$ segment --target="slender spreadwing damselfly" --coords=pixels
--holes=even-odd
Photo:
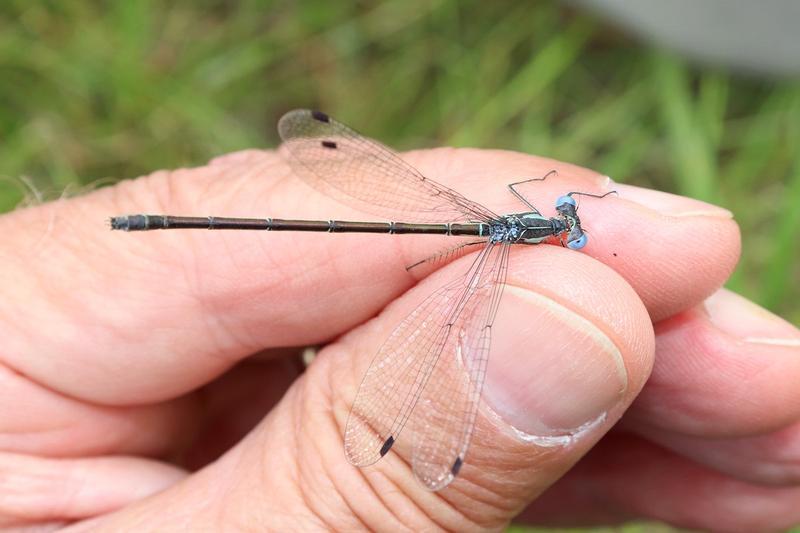
[[[389,452],[412,415],[416,423],[411,463],[416,477],[429,489],[438,490],[449,484],[461,470],[473,433],[489,355],[491,330],[505,282],[510,245],[553,241],[575,250],[583,248],[588,240],[577,213],[576,195],[606,197],[573,191],[556,199],[556,217],[544,217],[514,186],[547,178],[535,178],[508,184],[509,191],[530,210],[522,213],[501,215],[422,175],[392,150],[361,135],[320,111],[294,110],[281,117],[278,128],[294,172],[317,190],[385,219],[405,222],[370,222],[233,218],[208,216],[130,215],[111,218],[112,230],[139,231],[162,229],[206,229],[425,234],[473,237],[455,248],[481,246],[467,273],[429,296],[395,329],[376,354],[361,383],[350,412],[344,434],[345,455],[352,464],[362,467],[373,464]]]

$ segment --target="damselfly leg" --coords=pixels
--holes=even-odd
[[[508,184],[507,186],[511,193],[527,206],[527,207],[531,209],[531,212],[539,214],[539,212],[520,192],[516,190],[515,186],[537,181],[545,181],[549,177],[557,175],[557,170],[551,170],[542,177],[532,178]]]

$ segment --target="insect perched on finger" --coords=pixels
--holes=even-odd
[[[588,238],[577,212],[576,195],[602,198],[616,191],[599,194],[570,192],[555,200],[556,216],[543,216],[516,188],[523,183],[546,180],[552,174],[508,184],[509,191],[529,209],[523,212],[503,216],[424,176],[390,149],[365,137],[319,111],[293,110],[280,118],[278,129],[294,172],[314,188],[365,211],[373,213],[393,222],[368,222],[258,218],[195,217],[143,214],[112,217],[111,229],[127,231],[192,228],[210,229],[450,235],[475,237],[467,246],[483,245],[465,275],[434,292],[396,327],[377,353],[364,376],[354,400],[344,432],[344,446],[347,459],[359,468],[373,464],[390,451],[409,420],[414,418],[417,428],[411,458],[415,475],[425,487],[436,491],[448,485],[461,471],[473,433],[490,350],[491,331],[505,283],[510,245],[519,244],[533,245],[554,240],[575,251],[586,246]]]

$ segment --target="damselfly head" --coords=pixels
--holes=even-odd
[[[577,250],[582,248],[587,244],[588,238],[587,234],[582,230],[580,220],[577,214],[577,204],[573,196],[584,196],[601,199],[612,194],[619,194],[614,190],[601,194],[586,193],[574,191],[559,197],[556,202],[556,210],[565,219],[568,229],[568,234],[565,244],[571,249]]]
[[[556,210],[563,218],[566,223],[567,235],[565,243],[568,248],[575,250],[581,249],[586,245],[588,238],[586,234],[582,231],[580,220],[577,214],[577,204],[574,198],[570,195],[563,195],[556,200]]]

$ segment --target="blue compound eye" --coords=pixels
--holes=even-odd
[[[578,250],[582,248],[586,245],[588,239],[586,234],[584,233],[577,239],[567,242],[567,247],[573,250]]]
[[[576,202],[575,201],[571,196],[565,195],[564,196],[560,196],[556,201],[556,207],[559,207],[565,204],[572,204],[570,205],[576,206]]]

